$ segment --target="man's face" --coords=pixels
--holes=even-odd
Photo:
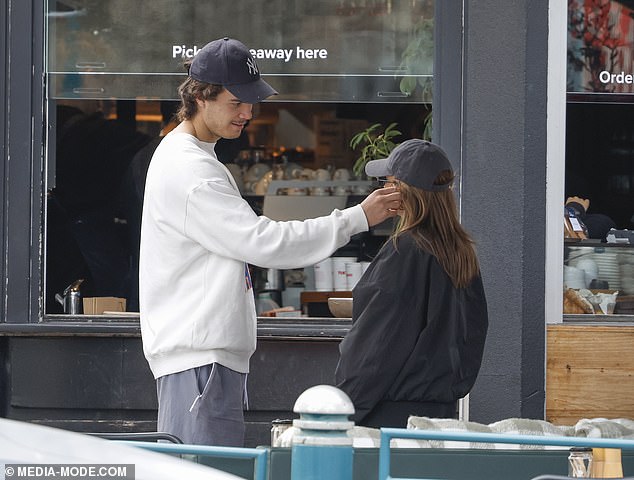
[[[215,100],[197,100],[198,108],[198,112],[192,120],[195,127],[197,136],[200,140],[208,142],[214,142],[221,138],[231,139],[238,138],[241,134],[246,122],[252,118],[252,104],[243,103],[227,90],[225,89],[217,96]]]

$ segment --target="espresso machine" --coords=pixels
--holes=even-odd
[[[257,277],[256,278],[255,286],[257,294],[264,293],[270,294],[270,297],[277,305],[282,306],[282,293],[285,288],[284,274],[284,270],[272,268],[258,268],[256,272]]]

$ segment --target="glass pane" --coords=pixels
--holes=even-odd
[[[138,311],[136,266],[145,168],[171,114],[178,105],[177,87],[185,78],[183,61],[210,40],[226,35],[238,38],[250,47],[267,79],[281,94],[257,106],[245,136],[232,144],[229,140],[216,149],[222,163],[238,163],[246,180],[248,164],[243,163],[239,154],[262,153],[269,168],[282,159],[307,169],[351,169],[359,153],[348,146],[352,135],[374,123],[396,123],[404,138],[422,137],[430,115],[433,59],[433,0],[290,0],[222,2],[196,2],[189,0],[157,0],[142,3],[131,0],[48,0],[46,64],[49,135],[47,139],[46,274],[46,315],[64,313],[64,291],[82,278],[80,289],[84,297],[126,297],[128,311]],[[243,194],[256,210],[261,209],[262,196],[246,184]],[[374,249],[379,243],[373,238],[367,240]]]
[[[630,0],[615,1],[609,0],[568,0],[568,55],[567,92],[602,94],[630,94],[634,92],[634,55],[634,3]]]
[[[47,67],[51,98],[108,98],[129,99],[139,97],[175,100],[176,88],[185,75],[182,62],[211,40],[224,36],[237,38],[250,47],[267,79],[281,94],[274,101],[425,101],[430,102],[433,61],[433,0],[330,0],[317,2],[306,0],[243,0],[239,2],[205,2],[161,0],[140,3],[127,0],[49,0],[48,21],[48,52]]]

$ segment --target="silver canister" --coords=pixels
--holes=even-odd
[[[569,450],[568,477],[585,478],[591,478],[591,473],[593,458],[593,453],[592,448],[586,447],[574,447]]]
[[[266,275],[265,279],[264,290],[268,291],[273,290],[273,291],[278,290],[280,291],[285,289],[284,276],[284,271],[282,270],[271,268],[266,269]]]
[[[76,315],[83,313],[82,296],[80,289],[81,284],[84,282],[84,279],[79,279],[67,286],[62,295],[58,294],[55,294],[55,300],[63,306],[63,311],[65,314]]]
[[[69,291],[64,298],[64,313],[72,315],[77,315],[83,313],[81,293],[78,291]]]

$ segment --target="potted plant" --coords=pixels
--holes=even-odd
[[[353,166],[353,172],[358,178],[363,175],[365,166],[370,160],[386,158],[397,145],[392,139],[402,134],[397,128],[397,123],[391,123],[384,130],[381,123],[376,123],[353,136],[350,141],[350,147],[354,150],[362,146],[360,155],[355,162]]]

